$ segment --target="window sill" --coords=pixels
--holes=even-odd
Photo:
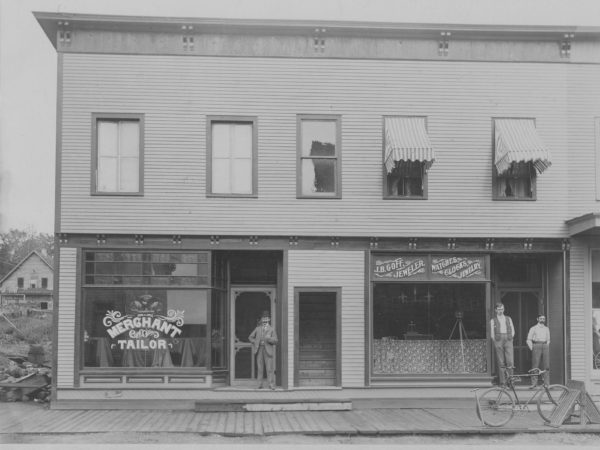
[[[495,201],[509,201],[509,202],[513,201],[520,202],[518,201],[523,201],[527,202],[536,201],[537,199],[536,197],[526,198],[511,198],[497,197],[493,197],[492,200]]]
[[[139,197],[144,196],[144,192],[91,192],[92,197],[93,196],[105,196],[130,197]]]
[[[426,200],[429,198],[426,196],[383,196],[383,200],[394,200],[392,201],[399,200]]]
[[[258,194],[219,194],[207,193],[205,198],[258,198]]]

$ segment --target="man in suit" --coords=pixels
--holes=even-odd
[[[266,369],[266,374],[269,388],[275,390],[275,366],[274,362],[275,356],[275,347],[278,342],[277,336],[275,330],[270,324],[270,312],[265,310],[262,314],[260,323],[249,336],[249,340],[252,344],[253,353],[253,357],[256,357],[257,365],[257,377],[259,381],[259,389],[264,388],[263,368]]]

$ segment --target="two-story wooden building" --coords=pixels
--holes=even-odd
[[[592,291],[597,240],[578,235],[597,228],[595,215],[565,222],[597,209],[596,182],[600,101],[600,30],[589,28],[163,18],[34,13],[58,53],[57,193],[56,222],[57,245],[55,401],[102,400],[118,389],[120,399],[201,399],[206,389],[255,385],[249,336],[262,310],[269,310],[279,338],[276,354],[277,385],[286,391],[313,387],[446,389],[490,385],[495,371],[488,326],[495,302],[503,301],[516,327],[515,356],[518,371],[531,368],[525,338],[539,311],[546,313],[551,331],[552,382],[585,378],[593,392],[600,377],[592,366]]]
[[[0,307],[4,306],[15,305],[22,307],[31,307],[36,309],[45,310],[52,309],[53,303],[53,269],[52,264],[48,259],[47,255],[37,251],[32,251],[10,270],[0,281]]]

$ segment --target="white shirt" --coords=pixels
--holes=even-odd
[[[531,350],[533,342],[541,342],[550,343],[550,335],[549,328],[542,324],[538,323],[530,328],[527,338],[527,343]]]
[[[509,324],[513,331],[513,339],[515,334],[515,329],[511,318],[504,315],[499,316],[495,316],[498,318],[500,327],[499,332],[500,334],[504,333],[505,335],[507,332],[507,321]],[[490,335],[492,340],[496,339],[495,338],[494,329],[494,324],[495,318],[490,320]],[[507,320],[502,320],[505,318]]]

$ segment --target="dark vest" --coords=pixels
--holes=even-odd
[[[494,320],[494,337],[496,341],[500,340],[500,324],[499,320],[497,316],[495,316],[493,320]],[[511,321],[508,320],[509,316],[504,316],[506,321],[507,336],[509,340],[513,340],[514,333],[511,325]]]

